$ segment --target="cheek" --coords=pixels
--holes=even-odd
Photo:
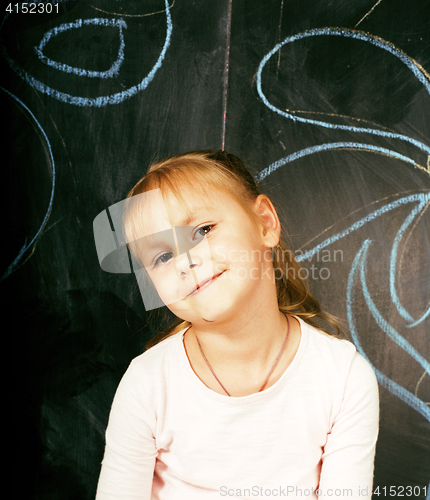
[[[258,243],[245,238],[239,239],[233,238],[229,240],[225,239],[222,244],[211,246],[212,254],[215,261],[219,263],[226,263],[233,266],[237,266],[240,265],[245,266],[253,264],[258,265],[264,257],[264,249],[259,246]]]
[[[221,239],[223,240],[217,239],[216,243],[215,241],[209,241],[210,245],[211,255],[213,260],[218,263],[233,263],[238,261],[241,252],[243,248],[242,242],[238,239],[226,236]]]
[[[153,272],[149,273],[150,278],[160,297],[164,304],[166,305],[172,302],[175,295],[175,287],[173,286],[175,277],[177,278],[176,274],[172,266],[172,269],[161,271],[163,272]]]
[[[217,272],[215,270],[216,267],[210,258],[204,260],[200,259],[198,264],[194,269],[190,270],[182,277],[178,275],[178,271],[173,264],[169,268],[162,271],[149,274],[152,282],[160,298],[166,306],[184,300],[198,284],[220,272],[225,269],[225,266]],[[192,261],[198,261],[195,255]]]

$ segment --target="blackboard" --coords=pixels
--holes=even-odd
[[[133,275],[105,273],[98,264],[92,225],[97,214],[123,198],[153,159],[197,148],[227,149],[245,160],[278,207],[292,247],[308,273],[310,287],[326,308],[344,320],[357,347],[374,367],[380,385],[381,419],[375,466],[375,498],[390,496],[390,486],[405,496],[430,499],[430,377],[429,307],[430,295],[430,2],[421,0],[358,0],[353,2],[312,0],[207,0],[144,0],[53,0],[49,2],[4,4],[0,30],[2,130],[3,201],[2,304],[5,378],[8,391],[6,440],[14,487],[24,499],[94,499],[104,444],[104,433],[115,389],[130,360],[143,351],[145,341],[162,328],[165,321],[147,314],[137,292]]]

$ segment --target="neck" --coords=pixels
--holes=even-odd
[[[232,318],[225,321],[210,322],[200,321],[193,324],[189,331],[189,336],[198,337],[202,347],[210,361],[215,366],[221,364],[227,365],[233,363],[237,366],[250,364],[264,366],[269,362],[273,361],[274,353],[277,353],[285,338],[287,327],[287,322],[285,316],[279,310],[277,302],[272,300],[264,304],[241,311]]]

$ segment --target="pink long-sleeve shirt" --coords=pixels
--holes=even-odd
[[[229,397],[214,392],[202,383],[190,366],[182,340],[185,330],[163,341],[133,360],[116,392],[106,433],[106,446],[96,500],[203,500],[229,498],[260,498],[273,497],[306,498],[327,497],[365,500],[371,498],[375,447],[377,438],[379,410],[377,380],[370,365],[356,350],[352,343],[331,337],[301,321],[301,338],[298,350],[291,364],[276,383],[262,392],[242,397]]]

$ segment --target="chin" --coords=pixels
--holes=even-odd
[[[203,300],[188,300],[186,299],[178,301],[167,306],[173,313],[180,318],[193,324],[198,324],[207,325],[210,323],[219,323],[234,318],[238,310],[245,306],[246,301],[238,300],[236,294],[224,294],[224,300],[221,300],[220,293],[212,294],[209,289],[200,293]]]
[[[171,312],[181,319],[189,322],[193,324],[202,324],[206,325],[208,324],[217,322],[225,316],[225,314],[214,312],[216,311],[199,311],[192,308],[184,304],[181,308],[180,303],[176,303],[174,307],[168,306]]]

